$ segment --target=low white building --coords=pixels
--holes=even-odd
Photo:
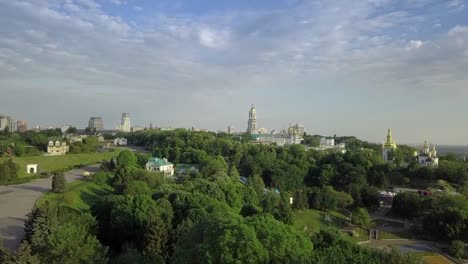
[[[160,172],[164,173],[165,176],[173,176],[174,174],[174,166],[172,163],[168,162],[165,158],[163,159],[155,157],[151,157],[148,161],[145,166],[147,171],[152,172],[160,173]]]
[[[346,147],[345,143],[341,143],[337,145],[335,145],[335,141],[333,138],[329,138],[323,137],[320,142],[320,143],[319,147],[315,147],[312,149],[320,151],[330,150],[332,150],[343,153],[344,155],[346,152]]]
[[[127,139],[123,138],[115,138],[114,141],[114,145],[119,146],[126,146],[128,142]]]
[[[253,139],[252,143],[271,144],[276,144],[279,146],[298,144],[302,144],[301,143],[303,139],[301,136],[295,134],[293,135],[289,135],[267,134],[252,134],[252,139]]]
[[[334,138],[329,138],[323,137],[320,142],[320,147],[323,148],[333,148],[335,147],[335,143]]]
[[[38,164],[27,164],[26,169],[27,174],[36,174],[38,171]]]

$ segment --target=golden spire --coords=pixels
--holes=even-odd
[[[393,142],[392,137],[391,130],[389,127],[388,132],[387,139],[387,143],[392,143]]]
[[[387,141],[385,142],[384,147],[396,148],[396,144],[393,140],[391,130],[389,127],[387,137]]]

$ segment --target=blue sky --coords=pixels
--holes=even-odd
[[[90,116],[103,116],[106,128],[116,127],[122,112],[130,112],[133,124],[147,127],[151,121],[156,126],[199,127],[217,130],[233,125],[238,132],[246,129],[249,105],[256,104],[259,125],[270,130],[285,128],[291,123],[303,123],[311,134],[350,135],[376,142],[384,140],[386,129],[392,127],[397,142],[418,143],[426,139],[437,144],[468,144],[467,100],[468,96],[468,8],[465,0],[410,0],[246,1],[62,0],[0,0],[0,112],[21,119],[27,119],[31,125],[50,125],[59,126],[67,124],[84,127]]]

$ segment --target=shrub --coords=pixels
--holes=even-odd
[[[464,256],[464,242],[459,240],[455,240],[451,242],[450,253],[453,256],[457,258],[460,258]]]
[[[96,173],[92,176],[92,182],[97,184],[100,185],[108,184],[110,179],[109,174],[103,171],[100,171]]]

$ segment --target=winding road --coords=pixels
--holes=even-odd
[[[52,177],[44,179],[39,179],[28,183],[8,186],[0,186],[0,240],[3,240],[4,244],[7,248],[14,250],[18,247],[24,235],[24,223],[26,219],[26,215],[30,212],[36,202],[42,195],[50,190],[51,186]],[[99,169],[99,165],[97,164],[69,171],[64,174],[67,182],[72,182],[82,177],[84,171],[95,172]]]

